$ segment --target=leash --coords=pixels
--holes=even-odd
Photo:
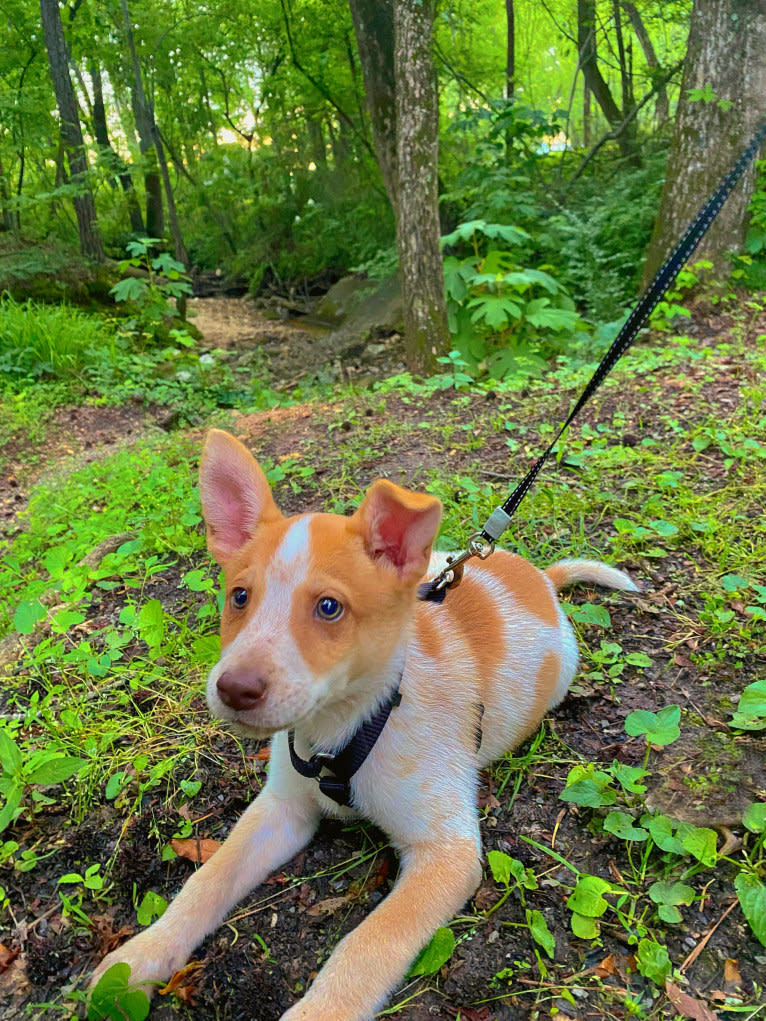
[[[763,122],[742,154],[689,226],[672,252],[657,272],[607,351],[568,417],[551,442],[503,504],[494,510],[481,529],[472,535],[465,550],[452,558],[442,572],[434,579],[419,586],[417,599],[442,603],[448,589],[460,583],[464,563],[475,556],[485,560],[494,550],[496,541],[508,527],[514,513],[529,490],[563,434],[618,361],[631,345],[651,314],[710,227],[728,197],[757,153],[766,136],[766,122]]]

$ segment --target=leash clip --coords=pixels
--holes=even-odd
[[[442,602],[448,589],[459,585],[463,575],[463,566],[466,561],[477,555],[481,560],[487,559],[495,550],[495,540],[487,541],[482,532],[478,531],[470,537],[466,550],[457,555],[448,557],[447,565],[435,579],[420,586],[418,590],[418,599],[422,601]]]

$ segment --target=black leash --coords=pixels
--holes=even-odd
[[[552,441],[504,503],[496,508],[479,531],[472,536],[466,550],[453,558],[445,569],[434,579],[421,585],[417,593],[420,600],[442,602],[448,588],[459,581],[465,561],[475,556],[485,559],[493,552],[495,543],[509,525],[513,514],[529,490],[566,429],[598,388],[619,359],[629,348],[659,302],[704,236],[766,137],[766,121],[759,128],[747,147],[711,197],[703,206],[665,262],[658,271],[616,337],[566,420]]]
[[[320,791],[342,806],[351,806],[350,780],[361,766],[372,749],[384,727],[393,708],[401,703],[399,688],[400,678],[394,690],[369,719],[362,723],[345,746],[335,754],[315,752],[308,761],[300,757],[294,749],[294,730],[288,733],[288,745],[292,765],[302,776],[318,780]],[[329,775],[321,775],[325,769],[329,771]]]

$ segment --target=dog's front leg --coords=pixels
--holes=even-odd
[[[318,824],[319,811],[313,799],[297,794],[288,799],[274,795],[267,786],[243,815],[226,840],[211,858],[189,878],[182,889],[158,921],[104,958],[93,976],[92,985],[113,964],[124,962],[131,966],[130,982],[141,985],[149,995],[152,991],[152,984],[164,981],[184,964],[193,950],[207,934],[217,928],[231,908],[279,866],[290,859],[308,843]]]
[[[466,839],[412,846],[403,856],[400,876],[392,892],[372,914],[341,941],[303,999],[282,1016],[282,1021],[368,1021],[393,988],[400,983],[413,959],[439,926],[446,923],[461,907],[480,883],[481,873],[476,841]]]

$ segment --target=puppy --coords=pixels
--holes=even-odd
[[[478,771],[532,734],[547,711],[562,700],[578,666],[575,638],[555,595],[561,587],[581,580],[630,591],[637,588],[624,573],[594,561],[562,561],[541,572],[518,556],[503,551],[468,566],[462,583],[440,605],[416,601],[417,584],[446,565],[446,556],[430,553],[442,515],[439,501],[380,480],[372,485],[354,515],[310,514],[286,518],[278,510],[262,470],[244,446],[221,430],[209,433],[199,474],[209,550],[225,572],[226,598],[221,625],[222,655],[206,683],[210,711],[248,737],[272,737],[268,782],[215,855],[192,876],[159,920],[104,959],[93,980],[118,960],[131,966],[131,979],[148,989],[181,967],[204,936],[219,926],[231,908],[309,842],[322,816],[364,815],[387,833],[401,858],[401,871],[392,892],[364,921],[340,942],[302,1000],[285,1013],[281,1021],[367,1021],[401,980],[418,951],[462,906],[481,882],[481,847],[476,801]],[[352,776],[328,756],[353,740]]]

